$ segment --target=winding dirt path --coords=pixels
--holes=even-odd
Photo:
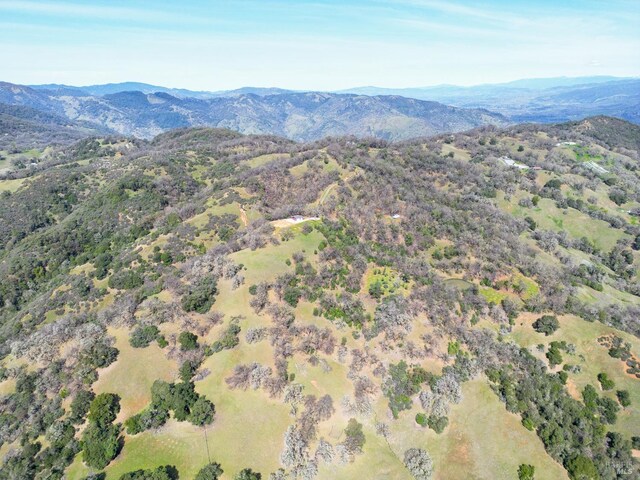
[[[248,221],[245,209],[244,208],[241,204],[240,207],[240,218],[245,227],[247,227],[248,223]]]
[[[337,182],[328,186],[321,195],[317,204],[322,205],[327,198],[331,191],[337,186]],[[358,172],[352,172],[352,173],[345,177],[343,181],[346,183],[352,179]]]

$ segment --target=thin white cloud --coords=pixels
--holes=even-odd
[[[447,37],[452,36],[458,36],[462,35],[468,37],[488,37],[495,38],[504,36],[505,32],[496,29],[459,25],[412,18],[390,18],[387,23],[393,23],[411,29],[416,29],[422,31],[443,34]]]
[[[395,3],[424,8],[442,13],[455,15],[505,24],[520,19],[520,17],[503,12],[492,10],[475,8],[453,2],[448,2],[436,0],[391,0]]]
[[[69,18],[86,18],[110,20],[118,20],[124,22],[154,23],[161,22],[180,22],[198,24],[207,24],[214,23],[214,19],[180,13],[176,12],[137,8],[112,6],[107,6],[62,2],[51,3],[47,2],[23,1],[8,0],[0,2],[0,11],[16,13],[31,14]]]

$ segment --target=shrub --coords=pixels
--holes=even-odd
[[[603,372],[598,374],[597,378],[600,383],[603,390],[610,390],[614,388],[615,386],[615,382],[611,379],[609,377],[606,373]]]
[[[119,426],[112,424],[116,417],[120,409],[119,398],[116,394],[104,393],[95,397],[90,405],[88,418],[89,424],[85,429],[82,436],[83,454],[83,459],[86,464],[97,469],[102,469],[106,467],[112,459],[116,457],[120,447]]]
[[[535,425],[533,421],[530,418],[526,417],[528,418],[523,418],[522,423],[522,424],[527,430],[532,431],[535,429]]]
[[[179,375],[180,379],[184,382],[189,382],[193,376],[195,372],[197,365],[188,360],[183,362],[179,370]]]
[[[169,413],[168,410],[152,405],[138,414],[131,417],[125,421],[125,426],[128,434],[133,435],[149,429],[158,428],[165,424],[169,417]]]
[[[626,408],[627,407],[631,405],[631,402],[629,392],[626,390],[620,390],[616,391],[616,396],[621,406]]]
[[[412,404],[411,396],[415,394],[419,391],[422,380],[422,376],[418,375],[413,375],[413,371],[408,369],[406,362],[401,361],[396,365],[391,364],[389,367],[389,375],[383,385],[384,394],[389,398],[389,406],[394,418],[398,418],[399,411],[411,409]]]
[[[559,322],[556,316],[549,315],[545,315],[537,319],[533,324],[533,328],[539,333],[543,333],[547,336],[552,335],[559,327]]]
[[[124,290],[128,290],[136,288],[143,284],[143,280],[142,276],[135,271],[131,270],[121,270],[123,271],[116,272],[109,278],[108,285],[110,288]]]
[[[442,433],[448,424],[448,418],[445,416],[430,415],[428,419],[428,426],[438,434]]]
[[[142,469],[126,473],[119,477],[119,480],[176,480],[179,478],[178,473],[176,468],[172,466],[161,466],[154,469],[144,470]]]
[[[598,471],[592,460],[582,455],[578,455],[570,459],[567,463],[566,468],[572,480],[594,480],[600,478]]]
[[[239,334],[241,330],[240,326],[236,323],[232,321],[228,327],[222,334],[219,340],[212,343],[211,350],[214,354],[225,349],[229,349],[233,348],[239,344]]]
[[[186,351],[194,350],[198,348],[198,336],[188,331],[184,331],[179,334],[178,340],[181,350]]]
[[[370,284],[368,291],[369,295],[376,299],[377,299],[381,298],[384,292],[382,284],[380,281],[376,281]]]
[[[215,297],[217,293],[217,283],[214,277],[207,277],[203,279],[184,296],[182,300],[182,306],[185,311],[188,312],[194,311],[200,313],[207,313],[215,301]]]
[[[119,428],[114,425],[110,425],[101,427],[94,423],[90,423],[83,432],[82,440],[83,450],[83,461],[89,466],[98,469],[103,469],[116,457],[120,447],[119,432]]]
[[[559,346],[558,347],[558,342],[551,342],[548,352],[545,354],[548,360],[551,367],[558,365],[560,365],[563,361]]]
[[[159,334],[159,330],[156,326],[152,325],[145,326],[138,326],[132,333],[129,341],[131,346],[135,348],[144,348],[149,346],[151,342],[157,339]]]
[[[206,424],[210,424],[213,422],[215,413],[215,408],[214,404],[202,396],[200,396],[195,402],[191,408],[189,419],[191,423],[198,426],[202,426]]]
[[[627,193],[623,190],[616,188],[615,188],[610,191],[609,196],[610,199],[619,206],[627,202],[628,198]]]
[[[234,480],[261,480],[262,476],[260,473],[256,472],[249,468],[246,468],[242,470],[234,477]]]
[[[433,470],[433,462],[428,453],[424,450],[416,448],[409,448],[404,455],[404,464],[415,480],[429,480],[432,478]]]
[[[287,303],[293,307],[296,307],[302,295],[302,291],[295,287],[288,287],[284,293],[283,298]]]
[[[89,422],[94,423],[101,427],[105,426],[113,422],[120,410],[119,399],[118,395],[110,393],[103,393],[94,398],[90,405],[88,418]]]
[[[366,440],[363,431],[363,426],[355,418],[351,418],[348,423],[344,431],[346,437],[343,443],[348,451],[352,454],[359,453],[361,452]]]
[[[91,402],[95,398],[95,394],[91,391],[79,390],[76,394],[71,404],[71,413],[69,418],[72,423],[77,424],[83,423],[85,417],[89,410]]]
[[[224,473],[219,463],[210,463],[201,469],[196,475],[195,480],[217,480]]]
[[[613,424],[617,421],[617,414],[619,410],[619,407],[615,400],[605,397],[603,397],[598,400],[598,405],[600,413],[602,418],[606,423]]]
[[[535,470],[534,466],[526,464],[521,464],[518,469],[518,480],[534,480],[534,476]]]
[[[528,226],[528,228],[533,231],[536,230],[537,226],[537,224],[534,219],[529,216],[528,216],[523,219],[527,222]]]
[[[416,423],[423,427],[427,426],[428,421],[427,416],[425,413],[417,413],[415,419]]]

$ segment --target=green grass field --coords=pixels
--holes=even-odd
[[[434,479],[443,480],[469,479],[506,480],[517,478],[517,469],[520,464],[527,463],[536,466],[536,480],[554,480],[567,478],[565,470],[547,454],[542,443],[534,432],[529,431],[523,427],[519,416],[507,412],[503,404],[491,390],[483,377],[463,384],[463,399],[461,403],[452,407],[449,417],[449,425],[440,436],[429,429],[416,424],[414,417],[420,410],[418,404],[411,411],[403,412],[398,422],[388,421],[392,428],[390,442],[393,449],[400,457],[407,448],[416,447],[423,448],[430,453],[434,461]]]
[[[248,283],[257,283],[277,276],[292,268],[285,263],[294,253],[304,251],[308,259],[314,258],[314,252],[324,237],[315,230],[307,235],[300,234],[295,237],[276,246],[269,246],[263,249],[253,251],[249,250],[243,250],[235,253],[230,256],[236,263],[243,264],[246,268],[245,276]],[[290,227],[294,232],[298,232],[303,228],[300,224]]]
[[[370,267],[365,274],[364,279],[364,288],[363,292],[367,295],[372,284],[378,283],[381,288],[382,295],[402,293],[406,292],[409,285],[409,282],[403,282],[398,273],[393,269],[382,267]]]
[[[529,215],[541,229],[557,231],[566,231],[568,235],[575,239],[587,238],[604,250],[611,250],[620,238],[629,237],[621,229],[614,229],[605,221],[594,219],[579,211],[571,208],[564,210],[558,209],[553,200],[545,198],[540,199],[538,206],[533,208],[526,208],[518,205],[518,201],[526,195],[519,193],[512,196],[511,201],[507,202],[501,194],[497,202],[498,206],[516,217],[523,218]]]
[[[120,397],[121,410],[117,420],[122,421],[143,409],[150,402],[150,388],[154,381],[158,379],[169,381],[174,381],[177,375],[178,365],[173,361],[167,359],[164,352],[154,342],[147,348],[134,348],[129,345],[129,330],[119,329],[108,332],[116,338],[115,346],[119,351],[118,360],[108,367],[99,371],[99,379],[93,386],[94,393],[117,393]]]
[[[496,304],[500,304],[503,300],[511,296],[515,298],[515,295],[507,292],[497,290],[493,288],[484,286],[479,286],[479,293],[490,303]]]
[[[14,192],[18,190],[27,179],[21,178],[20,179],[0,180],[0,192],[6,191],[10,192]]]

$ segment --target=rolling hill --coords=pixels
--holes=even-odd
[[[87,136],[105,134],[108,130],[83,122],[78,123],[54,114],[24,106],[8,105],[0,102],[0,150],[40,148],[53,144],[69,144]]]
[[[564,124],[491,127],[395,143],[373,138],[333,137],[305,143],[270,135],[244,135],[228,129],[179,128],[146,140],[110,135],[30,152],[37,165],[11,169],[0,181],[0,480],[48,478],[126,480],[145,478],[292,479],[509,480],[533,471],[537,480],[619,480],[640,474],[640,223],[640,127],[616,118],[596,117]],[[150,98],[141,92],[108,99],[110,107],[125,111]],[[334,97],[301,95],[290,99],[292,109],[317,108]],[[424,107],[424,102],[406,101],[404,111]],[[42,122],[57,121],[43,113]]]
[[[434,101],[465,108],[485,108],[501,113],[516,122],[557,122],[583,118],[595,115],[606,115],[615,116],[636,123],[640,123],[640,79],[607,77],[581,77],[574,79],[561,77],[554,79],[537,79],[521,80],[502,84],[461,87],[449,85],[421,88],[389,89],[374,87],[365,87],[345,90],[342,92],[370,95],[400,95],[412,98]]]
[[[442,133],[459,131],[484,125],[505,125],[509,122],[502,116],[483,109],[465,109],[450,107],[434,102],[427,102],[395,96],[382,96],[374,97],[311,92],[258,95],[241,90],[233,95],[208,99],[192,98],[179,98],[164,92],[148,93],[129,91],[99,95],[83,95],[75,91],[70,95],[66,88],[56,90],[38,89],[4,83],[0,85],[0,102],[28,107],[65,117],[72,121],[89,122],[118,133],[143,138],[149,138],[172,128],[195,126],[209,126],[227,128],[250,134],[273,134],[303,141],[317,139],[330,135],[374,136],[390,140],[399,140]]]

